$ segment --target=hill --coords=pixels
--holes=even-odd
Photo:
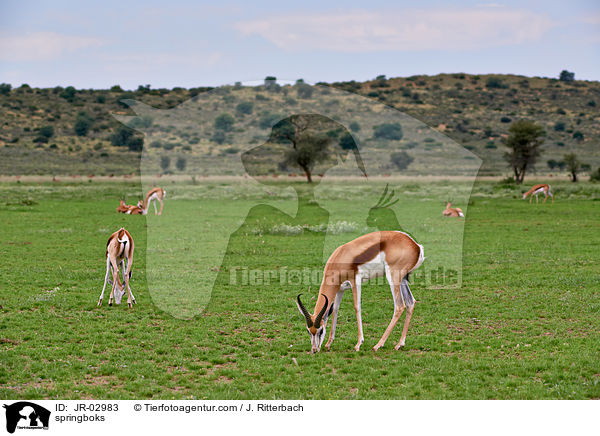
[[[71,87],[46,89],[31,88],[27,84],[13,90],[2,84],[0,91],[0,174],[94,174],[101,175],[138,173],[143,136],[119,124],[113,115],[135,115],[123,99],[135,100],[160,110],[175,108],[194,97],[215,115],[209,118],[188,119],[186,125],[158,123],[151,117],[138,117],[134,127],[156,134],[156,139],[146,138],[146,146],[158,172],[176,173],[201,161],[208,174],[234,174],[232,163],[250,143],[259,144],[280,114],[272,108],[283,105],[290,108],[324,104],[323,93],[300,82],[295,85],[280,86],[274,83],[255,87],[237,85],[217,88],[169,89],[152,89],[148,86],[140,86],[137,91],[123,91],[118,85],[108,90],[77,90]],[[381,76],[368,82],[342,82],[322,85],[358,94],[396,109],[426,124],[471,151],[483,160],[480,175],[500,175],[509,173],[502,156],[510,124],[518,119],[532,119],[547,131],[542,155],[535,168],[536,173],[549,173],[548,160],[561,160],[565,153],[574,152],[594,169],[600,166],[600,148],[598,142],[600,130],[600,83],[587,81],[564,82],[554,79],[508,75],[472,75],[459,73],[387,79]],[[406,135],[391,145],[409,152],[437,145],[441,139],[425,135],[416,142]],[[215,117],[224,114],[231,115],[228,128],[216,128]],[[337,104],[348,113],[356,109],[344,101],[329,99],[327,105]],[[173,159],[166,165],[160,161],[163,153],[184,162],[178,165]],[[381,172],[389,171],[389,163],[380,161]],[[359,126],[363,133],[376,126]],[[374,143],[382,150],[390,145]]]

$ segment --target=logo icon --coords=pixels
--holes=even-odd
[[[2,405],[6,410],[6,426],[8,433],[14,433],[17,427],[20,429],[48,429],[51,412],[43,407],[31,402],[21,401],[23,402],[17,402],[10,405]]]

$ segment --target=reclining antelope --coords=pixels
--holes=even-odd
[[[461,208],[451,208],[451,202],[447,202],[445,211],[444,209],[443,212],[443,216],[448,217],[464,217],[464,214]]]
[[[554,203],[554,199],[551,190],[550,185],[546,184],[536,184],[528,191],[523,194],[523,201],[530,195],[530,204],[534,194],[536,198],[536,203],[538,203],[538,195],[543,192],[545,196],[543,203],[545,203],[549,195]]]
[[[424,259],[424,248],[406,233],[398,231],[379,231],[364,235],[337,248],[330,257],[325,265],[323,277],[313,315],[309,313],[301,301],[301,294],[297,296],[297,307],[306,320],[306,326],[310,336],[312,354],[320,351],[325,334],[328,317],[332,315],[332,327],[326,347],[328,351],[334,339],[339,307],[345,290],[352,288],[358,327],[358,341],[354,349],[358,351],[364,340],[361,313],[361,290],[362,282],[376,277],[385,275],[391,290],[394,302],[394,314],[385,332],[373,350],[377,350],[384,345],[405,309],[407,313],[400,341],[395,347],[396,350],[404,346],[415,303],[408,282],[409,273],[419,267]]]
[[[117,208],[117,212],[127,214],[142,214],[143,206],[143,202],[140,200],[135,206],[133,205],[129,205],[125,204],[123,200],[120,200],[120,204]]]
[[[126,289],[128,293],[127,303],[129,308],[132,308],[132,303],[135,305],[136,301],[130,287],[131,271],[133,261],[134,243],[132,236],[127,230],[121,228],[110,236],[107,242],[106,251],[106,263],[107,267],[104,284],[98,303],[99,308],[102,304],[103,298],[107,282],[111,284],[111,290],[108,305],[112,306],[114,296],[115,303],[119,306]],[[119,264],[121,264],[124,285],[121,281],[119,277]],[[109,271],[112,271],[112,282],[109,278]]]

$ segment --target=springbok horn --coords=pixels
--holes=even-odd
[[[300,293],[297,297],[297,299],[298,305],[303,315],[304,315],[306,319],[307,325],[309,328],[312,327],[313,323],[312,322],[311,317],[307,310],[303,304],[300,299],[301,294]]]
[[[328,300],[327,296],[323,295],[325,299],[325,303],[322,309],[319,313],[315,319],[314,326],[314,327],[318,329],[320,327],[321,321],[328,307]]]

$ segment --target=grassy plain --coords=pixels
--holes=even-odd
[[[308,336],[292,299],[301,291],[311,309],[317,292],[314,285],[310,294],[300,286],[275,280],[256,286],[230,282],[231,267],[249,265],[267,270],[302,267],[321,269],[324,232],[314,231],[323,219],[322,210],[310,200],[296,218],[270,209],[252,209],[259,221],[247,220],[230,239],[222,263],[210,258],[211,246],[195,247],[184,231],[189,223],[177,219],[178,214],[206,211],[216,220],[207,231],[217,233],[230,228],[236,210],[269,200],[247,192],[240,182],[204,182],[198,185],[166,187],[168,192],[163,217],[123,216],[114,211],[120,197],[132,202],[142,194],[138,183],[5,183],[0,186],[0,260],[0,398],[64,398],[353,399],[600,399],[600,255],[599,184],[553,183],[557,203],[533,205],[519,200],[521,188],[490,182],[476,182],[464,227],[462,287],[442,289],[422,286],[417,279],[412,287],[417,303],[405,350],[392,349],[400,334],[399,326],[383,349],[371,351],[390,319],[393,307],[387,284],[363,286],[363,319],[366,339],[362,350],[355,354],[356,326],[350,294],[343,300],[333,351],[310,356]],[[180,248],[214,260],[215,287],[204,313],[186,320],[204,303],[189,296],[194,284],[204,279],[201,266],[191,267],[182,281],[191,285],[181,296],[168,286],[170,278],[158,282],[152,266],[159,243],[153,236],[161,221],[173,223],[173,243]],[[96,308],[104,274],[104,246],[109,233],[124,225],[136,239],[133,287],[138,303],[132,311],[122,306]],[[413,222],[426,222],[449,234],[462,231],[460,222],[441,218],[440,182],[405,183],[404,200],[393,208],[400,222],[410,199],[421,202]],[[360,223],[345,195],[346,181],[330,194],[329,205],[344,212],[347,223]],[[430,261],[453,248],[447,239],[435,237],[424,247]],[[362,226],[350,226],[335,235],[336,241],[348,241],[365,230]],[[283,209],[294,210],[296,199],[288,195],[277,198]],[[377,202],[377,195],[367,189],[358,193],[358,201]],[[429,238],[424,227],[410,226],[418,240]],[[168,253],[172,258],[176,266],[178,253]],[[303,231],[292,230],[301,223]]]

